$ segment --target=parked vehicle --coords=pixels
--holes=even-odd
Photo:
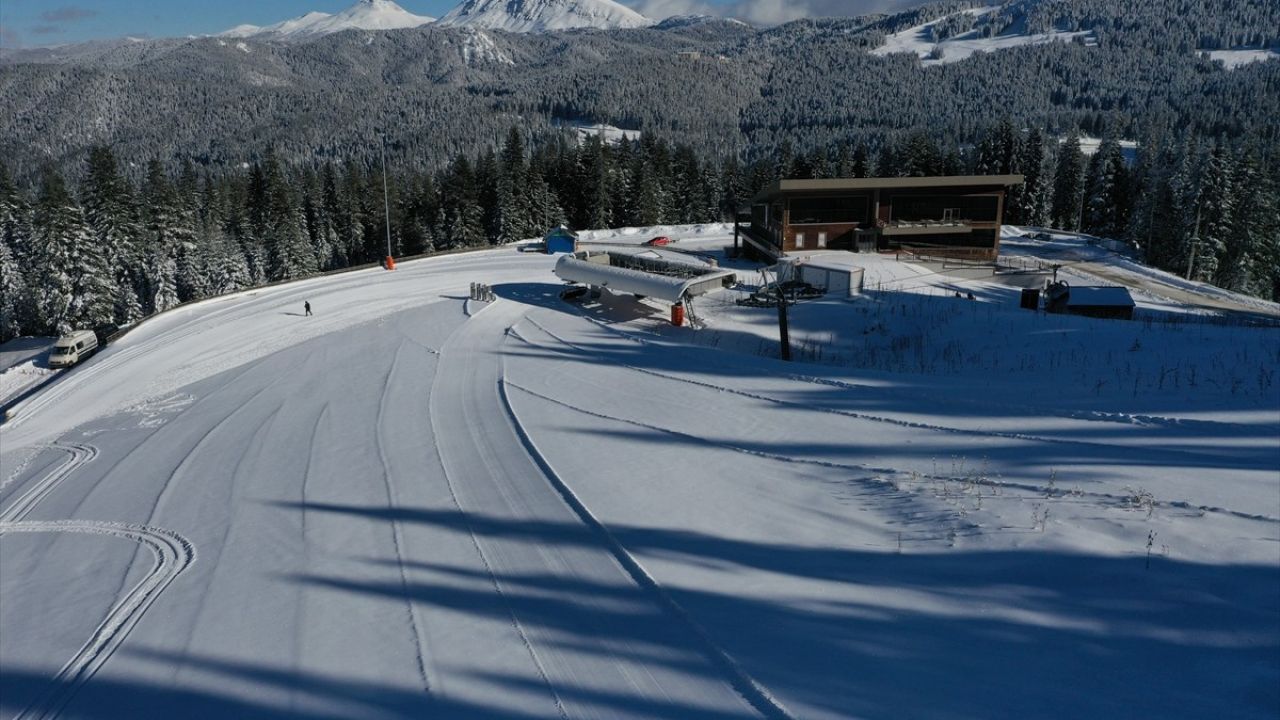
[[[92,355],[99,346],[98,340],[93,330],[78,330],[61,337],[56,341],[51,352],[49,363],[51,367],[70,367],[82,361]]]
[[[119,326],[111,323],[106,323],[94,327],[93,331],[98,341],[99,346],[105,346],[113,335],[119,331]]]
[[[649,246],[663,246],[671,244],[672,240],[666,236],[657,236],[645,242],[644,245]]]

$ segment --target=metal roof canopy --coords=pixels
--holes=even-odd
[[[730,271],[716,271],[691,278],[683,278],[652,274],[642,271],[590,262],[566,255],[557,260],[554,274],[566,281],[607,288],[612,291],[651,297],[673,304],[681,302],[684,298],[700,295],[726,287],[736,282],[736,274]]]
[[[1024,177],[1018,174],[1003,175],[904,177],[811,179],[786,179],[777,181],[760,191],[755,197],[756,201],[782,195],[809,193],[833,193],[881,189],[918,189],[941,188],[955,189],[1018,185],[1023,183]]]

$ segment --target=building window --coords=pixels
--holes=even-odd
[[[791,198],[790,203],[790,224],[846,224],[867,222],[868,216],[868,198],[861,196],[837,196],[833,197],[803,198]]]
[[[826,232],[819,232],[817,235],[817,248],[826,248],[828,235]]]
[[[952,223],[969,221],[986,222],[993,222],[997,220],[998,198],[990,195],[968,196],[906,195],[899,195],[891,199],[891,218],[893,222],[945,222]]]
[[[798,249],[803,249],[805,246],[805,233],[801,232],[797,232],[795,235],[795,247]]]

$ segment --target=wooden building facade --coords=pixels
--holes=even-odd
[[[742,229],[746,252],[772,259],[788,253],[828,249],[883,251],[906,249],[936,255],[991,260],[997,258],[1006,189],[1023,181],[1019,175],[888,178],[854,178],[806,180],[782,180],[763,190],[753,201],[749,226]]]

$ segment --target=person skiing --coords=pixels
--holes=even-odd
[[[305,316],[312,316],[312,312],[311,307],[309,301],[304,301]]]

